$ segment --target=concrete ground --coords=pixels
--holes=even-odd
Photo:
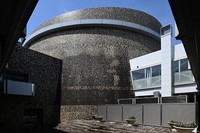
[[[94,120],[73,120],[64,123],[60,123],[58,126],[54,127],[33,128],[30,128],[24,129],[20,131],[14,131],[2,130],[0,127],[0,133],[148,133],[175,133],[177,132],[168,127],[153,126],[136,124],[132,125],[128,124],[125,122],[112,122],[104,121],[106,122],[101,122]]]
[[[1,129],[0,128],[0,133],[68,133],[68,132],[55,129],[54,127],[46,127],[42,128],[30,129],[25,129],[18,131],[9,130],[11,131],[7,130],[3,129],[5,130]]]
[[[139,124],[130,125],[125,122],[108,122],[110,121],[101,122],[94,120],[74,120],[63,123],[60,124],[55,128],[61,131],[65,131],[71,133],[172,133],[171,129],[168,127],[154,126]]]

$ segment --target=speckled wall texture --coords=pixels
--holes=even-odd
[[[61,84],[60,86],[61,78],[61,69],[62,61],[58,59],[36,52],[32,50],[21,47],[16,47],[8,63],[8,67],[7,71],[9,71],[13,73],[24,74],[28,75],[28,82],[35,83],[35,96],[31,96],[9,95],[0,95],[0,126],[7,127],[10,129],[15,128],[20,129],[23,125],[25,120],[24,117],[24,113],[25,109],[43,109],[43,125],[50,125],[58,123],[60,120],[60,96]]]
[[[126,98],[135,97],[132,88],[130,74],[129,59],[131,59],[160,49],[160,41],[157,40],[151,37],[138,32],[127,29],[123,29],[119,27],[109,27],[109,25],[97,26],[90,27],[89,25],[84,27],[78,26],[75,28],[69,28],[55,31],[55,32],[41,36],[28,46],[29,48],[40,52],[63,60],[62,71],[61,103],[62,107],[61,114],[65,114],[71,111],[67,111],[68,107],[65,105],[73,105],[75,109],[77,105],[86,105],[109,104],[115,104],[119,98]],[[159,33],[161,25],[155,18],[143,12],[135,10],[123,8],[113,8],[94,8],[75,11],[63,14],[49,20],[39,26],[36,30],[44,28],[49,25],[71,20],[88,19],[107,19],[124,20],[124,21],[136,23],[149,28]]]
[[[64,14],[62,14],[51,19],[50,19],[39,26],[32,32],[34,32],[49,25],[72,20],[91,19],[110,19],[119,20],[136,23],[136,24],[140,24],[144,26],[152,29],[156,31],[156,32],[160,32],[160,27],[161,25],[159,21],[154,17],[144,12],[137,10],[127,8],[111,7],[101,7],[97,8],[90,8],[79,10],[68,12]]]
[[[97,106],[95,105],[64,105],[62,106],[61,107],[61,114],[60,121],[63,122],[70,120],[79,119],[91,119],[92,115],[96,115],[97,113]]]

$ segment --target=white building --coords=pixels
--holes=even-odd
[[[168,25],[161,28],[161,50],[148,54],[135,58],[130,60],[131,76],[132,78],[133,88],[136,97],[152,97],[156,95],[154,94],[160,94],[162,98],[163,97],[168,97],[180,95],[186,95],[191,99],[195,99],[196,91],[197,93],[196,86],[193,75],[190,69],[190,64],[189,64],[185,50],[182,44],[172,45],[172,38],[171,25]]]

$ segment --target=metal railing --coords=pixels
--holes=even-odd
[[[160,87],[161,85],[161,76],[156,76],[154,77],[146,78],[137,80],[133,80],[134,89],[136,90],[148,88],[156,87]]]
[[[194,78],[192,72],[193,71],[187,70],[189,71],[184,71],[179,73],[179,72],[174,73],[174,82],[175,86],[177,84],[189,83],[193,83],[194,82]]]
[[[147,104],[151,103],[149,104],[156,103],[187,103],[188,99],[187,95],[180,95],[176,96],[162,97],[153,97],[137,98],[128,98],[118,99],[118,104]]]

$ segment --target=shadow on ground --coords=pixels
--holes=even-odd
[[[7,130],[9,129],[6,130],[4,129],[0,129],[0,133],[69,133],[67,132],[66,132],[56,129],[52,127],[47,127],[43,128],[39,128],[29,129],[24,129],[19,131]]]

